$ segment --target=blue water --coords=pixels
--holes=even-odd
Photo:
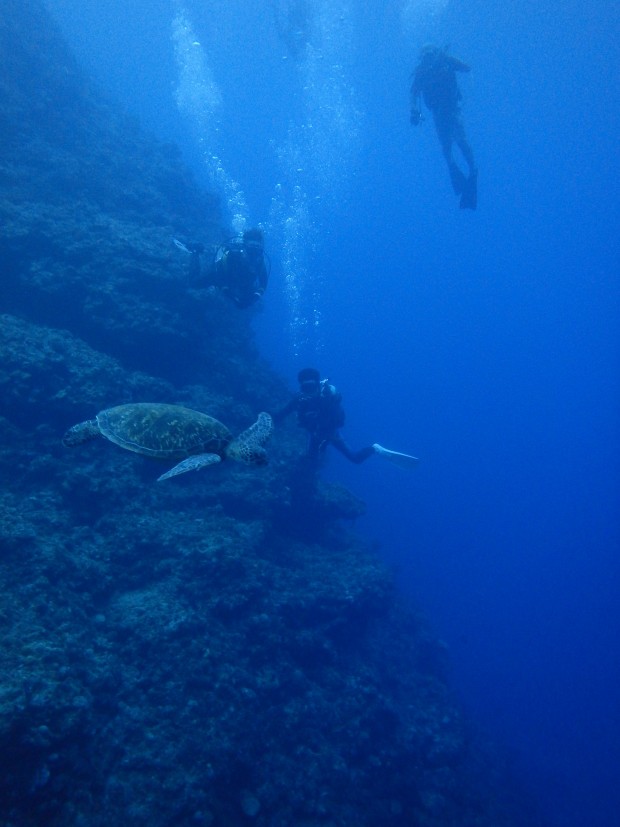
[[[368,501],[368,515],[357,529],[378,539],[402,586],[421,605],[451,650],[454,683],[466,708],[514,757],[515,769],[534,788],[553,823],[567,827],[615,827],[620,809],[617,775],[620,764],[619,457],[619,107],[620,23],[617,5],[611,2],[408,0],[397,2],[197,0],[47,0],[81,63],[154,134],[180,144],[199,181],[220,192],[231,229],[263,223],[274,268],[263,312],[253,320],[263,353],[292,383],[299,367],[314,364],[342,391],[347,412],[346,438],[355,448],[374,441],[421,456],[421,466],[411,475],[375,460],[356,468],[334,453],[325,471]],[[462,80],[465,121],[480,169],[478,211],[459,211],[429,119],[415,130],[408,122],[408,80],[419,47],[429,39],[447,45],[473,68]],[[304,13],[282,32],[295,4]]]

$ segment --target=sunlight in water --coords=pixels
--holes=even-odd
[[[304,43],[296,42],[296,60],[291,62],[295,69],[302,92],[302,107],[299,117],[291,120],[286,137],[275,149],[283,179],[277,184],[271,210],[271,222],[283,248],[283,266],[290,308],[294,350],[321,350],[321,307],[324,299],[323,276],[313,264],[318,243],[329,244],[330,226],[334,216],[341,212],[347,200],[348,187],[361,147],[361,115],[356,103],[356,94],[350,79],[353,38],[349,4],[346,0],[318,0],[308,3]]]
[[[294,186],[289,194],[285,197],[282,186],[278,184],[272,202],[270,219],[273,235],[279,238],[280,255],[289,310],[293,353],[297,358],[304,352],[316,352],[321,350],[321,344],[319,328],[320,313],[319,308],[319,297],[316,293],[316,285],[320,280],[315,276],[311,276],[309,270],[310,263],[316,250],[315,226],[310,214],[307,196],[300,186]]]
[[[404,0],[402,7],[401,16],[404,29],[408,31],[416,28],[422,24],[426,24],[436,16],[442,13],[448,5],[449,0]]]
[[[178,73],[178,82],[175,97],[179,110],[188,120],[196,136],[212,187],[222,195],[231,215],[231,224],[235,233],[240,233],[246,227],[248,211],[243,191],[240,186],[226,171],[216,150],[219,116],[222,106],[222,94],[215,80],[203,48],[196,36],[185,10],[177,3],[177,13],[172,22],[172,36]]]
[[[292,116],[286,134],[272,143],[280,167],[279,180],[275,181],[270,213],[270,233],[279,249],[289,307],[292,342],[295,353],[322,350],[321,325],[324,277],[315,265],[317,249],[330,243],[330,232],[334,219],[346,209],[350,183],[361,148],[362,120],[351,79],[353,54],[353,25],[350,12],[350,0],[309,0],[304,5],[303,31],[295,18],[294,60],[289,61],[301,93],[299,112]],[[230,211],[232,228],[237,233],[246,228],[248,212],[242,188],[227,172],[222,161],[218,141],[224,103],[222,94],[213,74],[208,55],[197,37],[186,9],[181,2],[175,2],[176,13],[171,25],[178,76],[176,102],[179,110],[188,120],[196,136],[211,186],[221,194]],[[280,19],[288,19],[292,11],[280,3]]]

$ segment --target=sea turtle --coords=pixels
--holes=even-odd
[[[263,465],[268,461],[264,446],[269,438],[273,426],[271,415],[262,411],[254,424],[234,439],[228,429],[216,419],[204,413],[180,406],[161,403],[132,403],[106,409],[97,414],[95,419],[79,423],[68,430],[62,439],[64,446],[73,446],[97,437],[102,436],[119,446],[142,455],[162,460],[183,460],[158,478],[158,482],[176,475],[217,463],[227,457],[249,464]]]

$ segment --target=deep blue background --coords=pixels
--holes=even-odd
[[[187,160],[207,184],[203,152],[191,123],[177,112],[174,94],[180,76],[171,41],[171,20],[184,7],[223,98],[209,147],[245,193],[249,223],[264,222],[275,268],[263,312],[254,320],[265,356],[292,381],[304,363],[317,364],[343,392],[348,414],[345,435],[354,447],[374,441],[417,454],[423,462],[411,476],[376,459],[356,468],[334,454],[325,473],[347,484],[370,504],[360,529],[380,541],[386,557],[449,646],[460,696],[477,719],[509,749],[559,826],[615,827],[619,822],[620,794],[615,788],[620,764],[619,456],[619,236],[620,32],[617,3],[548,0],[383,2],[371,0],[352,10],[341,0],[307,0],[312,17],[324,19],[328,56],[312,70],[350,93],[342,112],[360,132],[347,151],[320,125],[320,104],[333,105],[333,86],[304,89],[307,65],[287,52],[274,27],[273,3],[215,0],[207,4],[192,0],[47,0],[83,65],[154,133],[181,143]],[[447,44],[474,68],[462,81],[465,119],[480,168],[478,212],[459,212],[429,119],[416,130],[408,124],[408,85],[417,50],[427,39]],[[316,232],[316,248],[307,254],[307,271],[287,273],[271,208],[275,189],[292,172],[309,203],[308,222]],[[316,333],[303,337],[292,323],[285,277],[300,278],[301,314],[321,321]],[[282,169],[273,147],[284,144],[290,124],[305,173]],[[302,127],[311,111],[325,133],[309,157]]]

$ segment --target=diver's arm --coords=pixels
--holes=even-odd
[[[410,91],[410,122],[414,125],[418,125],[422,119],[421,109],[422,105],[421,100],[421,90],[419,81],[418,72],[416,72]]]
[[[447,55],[446,60],[449,66],[456,71],[465,72],[470,72],[471,68],[468,64],[453,56]]]
[[[276,412],[271,414],[273,421],[277,424],[283,421],[289,415],[297,409],[298,403],[298,399],[295,395],[283,408]]]
[[[415,73],[410,89],[410,100],[412,109],[414,105],[419,105],[421,97],[422,91],[421,75],[418,68]]]

